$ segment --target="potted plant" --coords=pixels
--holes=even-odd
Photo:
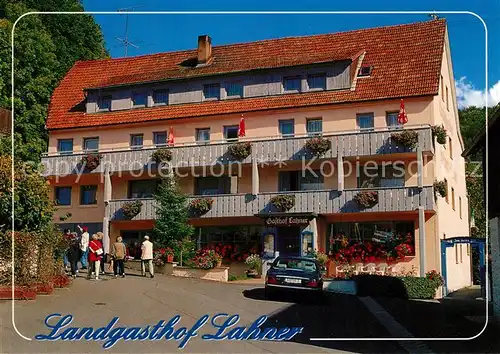
[[[359,207],[364,209],[371,208],[377,204],[378,202],[378,192],[374,191],[361,191],[354,196],[353,199],[359,206]]]
[[[166,163],[171,161],[172,159],[172,152],[170,149],[166,148],[159,148],[152,153],[151,158],[156,164]]]
[[[434,189],[435,193],[439,194],[440,196],[444,198],[447,196],[447,192],[448,190],[446,181],[435,181],[433,184]]]
[[[214,202],[213,198],[202,197],[204,198],[198,198],[191,201],[189,205],[194,215],[198,216],[203,215],[210,211]]]
[[[314,155],[319,157],[320,156],[324,155],[325,153],[331,149],[331,141],[325,138],[321,137],[315,137],[308,139],[305,144],[306,148],[313,152]]]
[[[121,207],[124,216],[128,219],[132,219],[140,213],[142,208],[143,203],[141,201],[135,200],[137,201],[133,201],[125,202]]]
[[[443,125],[439,125],[441,126],[433,126],[432,129],[432,133],[433,137],[436,137],[436,140],[438,143],[443,145],[446,144],[447,132]]]
[[[257,278],[259,274],[259,268],[261,267],[262,263],[261,258],[256,254],[250,254],[245,260],[245,264],[246,264],[251,268],[246,272],[248,277]]]
[[[98,153],[88,153],[82,157],[81,164],[85,169],[86,171],[90,172],[96,169],[100,164],[100,160],[102,159],[102,155]]]
[[[240,142],[230,145],[228,148],[228,152],[236,159],[241,161],[250,156],[251,152],[251,144],[248,142]]]
[[[172,263],[174,260],[174,252],[172,248],[166,247],[168,248],[160,248],[155,250],[153,256],[153,262],[155,265],[160,267],[165,265],[167,263]]]
[[[410,130],[405,130],[401,132],[396,132],[391,134],[391,139],[397,143],[399,145],[412,149],[416,147],[418,143],[418,134],[416,131]]]
[[[270,199],[270,203],[279,211],[283,211],[281,212],[287,211],[294,207],[295,203],[295,195],[276,195]]]

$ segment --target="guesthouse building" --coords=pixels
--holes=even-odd
[[[208,35],[199,36],[196,49],[140,56],[76,62],[53,93],[48,115],[49,147],[42,159],[58,210],[54,220],[63,228],[75,229],[77,224],[86,224],[91,231],[105,230],[105,249],[120,235],[131,248],[154,227],[156,203],[153,198],[164,167],[179,176],[179,185],[195,209],[200,198],[209,200],[210,210],[191,214],[190,222],[195,226],[197,246],[201,248],[216,244],[229,245],[238,250],[236,261],[252,251],[273,259],[278,254],[305,255],[322,250],[338,260],[399,263],[402,271],[414,271],[417,276],[431,270],[442,271],[440,239],[469,235],[469,214],[454,80],[446,22],[441,19],[423,22],[311,36],[283,38],[216,46]],[[471,284],[470,249],[465,245],[458,245],[444,254],[448,291]],[[124,204],[140,200],[141,210],[131,217],[123,214]],[[166,148],[171,156],[164,164],[154,160],[154,152]]]

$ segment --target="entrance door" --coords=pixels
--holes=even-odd
[[[281,227],[277,229],[277,236],[278,250],[280,255],[289,256],[300,256],[300,243],[301,227]]]

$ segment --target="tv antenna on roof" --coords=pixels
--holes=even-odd
[[[126,12],[128,13],[125,13],[125,33],[124,37],[116,37],[117,40],[123,43],[124,49],[124,56],[127,57],[128,55],[128,47],[131,46],[137,49],[139,48],[139,46],[128,39],[128,19],[129,15],[128,12],[138,8],[145,6],[143,5],[137,5],[139,6],[135,6],[124,8],[119,9],[116,11],[121,12]]]

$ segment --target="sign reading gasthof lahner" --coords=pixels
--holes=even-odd
[[[295,336],[303,331],[303,327],[285,327],[281,328],[271,327],[262,327],[268,317],[264,315],[259,317],[249,326],[235,327],[241,318],[236,313],[232,315],[221,313],[211,316],[207,314],[198,319],[191,328],[177,326],[181,319],[179,314],[166,321],[162,319],[153,325],[139,326],[118,326],[119,317],[115,317],[106,325],[100,328],[69,326],[73,321],[73,315],[51,314],[45,318],[45,326],[51,331],[47,334],[36,334],[35,339],[41,341],[104,341],[102,348],[107,349],[113,347],[119,340],[130,341],[143,341],[174,340],[178,342],[178,348],[184,348],[193,337],[201,336],[202,340],[261,340],[284,341],[290,340]],[[206,332],[202,334],[200,330],[208,324]]]

